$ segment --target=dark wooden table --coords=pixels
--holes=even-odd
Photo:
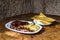
[[[15,32],[9,30],[5,28],[4,24],[5,26],[5,22],[6,23],[9,21],[18,19],[21,20],[19,19],[26,20],[32,20],[30,18],[35,15],[37,14],[23,14],[25,15],[21,15],[8,18],[4,21],[3,20],[0,24],[0,40],[60,40],[60,23],[55,23],[52,25],[47,26],[43,26],[43,28],[39,33],[32,35],[28,35]],[[60,18],[59,16],[55,16],[47,15],[47,16],[51,17],[60,21],[59,17]]]

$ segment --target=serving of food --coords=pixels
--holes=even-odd
[[[27,34],[34,34],[39,32],[40,30],[41,32],[42,26],[40,25],[50,25],[51,24],[56,20],[54,19],[46,16],[42,13],[38,14],[40,15],[36,15],[31,18],[32,20],[33,18],[33,22],[31,21],[19,20],[14,20],[9,22],[5,24],[5,27],[10,30],[22,33]]]
[[[34,23],[36,24],[45,25],[50,25],[51,24],[56,20],[54,19],[46,16],[42,13],[38,14],[40,15],[36,15],[31,18],[32,20],[33,18]]]
[[[30,21],[18,20],[14,20],[16,21],[11,21],[5,24],[5,27],[13,31],[14,31],[27,34],[33,34],[38,32],[43,28],[39,25],[36,25]]]

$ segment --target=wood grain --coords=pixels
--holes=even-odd
[[[31,20],[30,18],[36,14],[25,14],[23,15],[16,16],[9,18],[8,18],[4,21],[1,23],[0,24],[0,40],[60,40],[60,24],[59,23],[55,23],[51,25],[47,26],[43,26],[43,28],[39,33],[32,35],[28,35],[15,32],[9,30],[5,28],[4,24],[5,26],[5,22],[6,23],[9,21],[19,19],[20,20],[21,19],[28,20],[32,21]],[[60,17],[56,16],[52,16],[54,17],[47,15],[50,17],[54,18],[58,20],[60,20],[59,17],[60,19]]]

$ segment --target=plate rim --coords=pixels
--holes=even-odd
[[[11,21],[10,21],[5,24],[5,27],[10,30],[21,33],[28,34],[33,34],[37,33],[42,30],[42,26],[41,25],[37,25],[40,27],[39,30],[38,30],[34,32],[25,32],[16,30],[8,27],[7,25],[11,25],[11,23],[15,20]],[[32,21],[27,21],[25,22],[29,22],[34,23]],[[24,21],[26,20],[21,20]],[[20,19],[19,21],[21,21]]]
[[[36,20],[33,20],[34,23],[38,25],[51,25],[49,24],[43,24],[43,23]],[[38,24],[38,22],[39,22],[39,23]]]

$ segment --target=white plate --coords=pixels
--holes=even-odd
[[[10,28],[10,26],[13,21],[11,21],[7,23],[6,22],[5,26],[7,29],[17,32],[27,34],[34,34],[39,32],[40,30],[41,32],[42,26],[38,25],[39,27],[39,29],[37,31],[33,32],[28,32],[20,31]],[[29,22],[27,23],[32,24],[34,22],[29,21],[21,20],[18,21]]]
[[[36,20],[33,20],[33,22],[37,25],[51,25],[49,24],[43,24],[43,23]]]

